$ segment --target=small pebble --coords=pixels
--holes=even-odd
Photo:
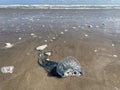
[[[98,24],[97,26],[96,24],[96,28],[99,28]]]

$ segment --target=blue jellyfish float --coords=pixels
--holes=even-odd
[[[41,66],[50,74],[53,76],[65,77],[72,76],[79,76],[83,75],[83,74],[79,61],[75,58],[71,56],[69,56],[65,58],[63,58],[65,59],[59,62],[55,62],[51,60],[48,59],[48,58],[51,54],[51,52],[45,52],[43,49],[44,46],[42,46],[42,50],[39,45],[39,50],[37,47],[38,55],[38,62],[40,65]],[[45,46],[47,47],[46,44]]]

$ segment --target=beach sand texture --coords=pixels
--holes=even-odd
[[[8,66],[10,65],[14,66],[14,71],[10,74],[4,74],[0,72],[0,90],[119,90],[120,88],[120,10],[47,10],[23,9],[25,10],[19,9],[0,9],[0,68],[4,66]],[[57,62],[62,60],[68,56],[72,56],[76,58],[80,62],[83,72],[83,76],[79,77],[74,77],[60,78],[62,79],[56,77],[48,76],[47,72],[41,67],[39,66],[38,62],[37,52],[35,49],[35,47],[46,44],[49,46],[46,50],[54,51],[50,59]],[[10,43],[14,45],[10,48],[5,48],[5,43]]]

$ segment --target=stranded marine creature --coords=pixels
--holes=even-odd
[[[83,73],[81,69],[81,67],[78,61],[74,57],[70,56],[69,56],[65,58],[63,58],[65,59],[59,62],[55,62],[48,59],[50,58],[48,58],[51,54],[53,52],[46,52],[43,50],[38,50],[38,62],[40,65],[41,66],[49,73],[49,75],[60,77],[76,76],[80,76],[84,74]]]

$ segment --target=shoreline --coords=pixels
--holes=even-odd
[[[120,9],[120,5],[0,5],[0,9],[4,9],[8,8],[13,9]]]

